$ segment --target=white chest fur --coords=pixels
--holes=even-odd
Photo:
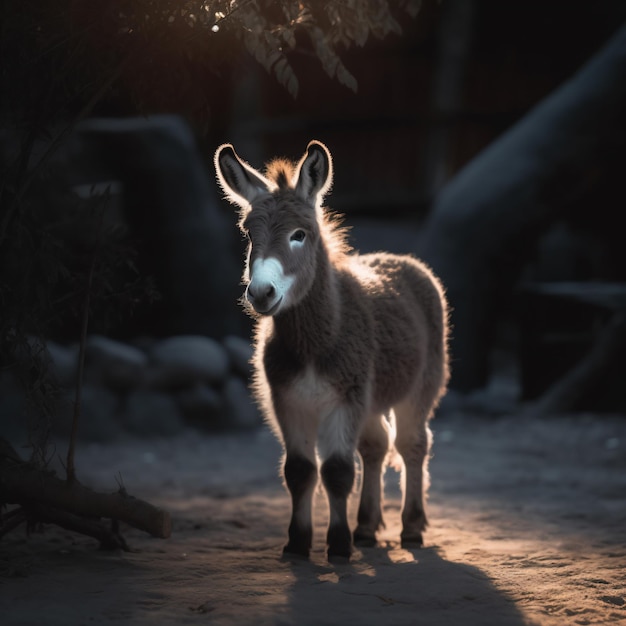
[[[325,378],[321,376],[312,367],[308,367],[302,375],[295,379],[287,394],[291,407],[298,406],[301,411],[311,414],[312,417],[316,416],[318,422],[336,407],[339,402],[338,394],[330,382]]]
[[[303,374],[296,378],[282,396],[277,412],[277,420],[281,423],[286,445],[300,449],[312,451],[319,441],[320,453],[328,447],[327,438],[336,439],[338,434],[336,430],[340,422],[339,415],[344,410],[338,394],[329,380],[319,375],[311,366]]]

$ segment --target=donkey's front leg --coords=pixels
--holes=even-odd
[[[335,557],[349,558],[352,552],[352,534],[349,528],[347,516],[347,501],[353,487],[355,476],[356,420],[353,412],[343,409],[339,409],[329,415],[321,425],[318,442],[318,451],[322,460],[321,471],[322,481],[329,501],[330,517],[327,538],[329,560]]]
[[[288,532],[289,540],[283,551],[284,554],[293,554],[308,557],[312,544],[312,503],[313,495],[317,481],[317,464],[305,456],[302,452],[288,449],[286,454],[284,466],[284,478],[292,500],[292,514]]]
[[[321,469],[322,480],[328,496],[330,512],[329,526],[327,535],[328,553],[329,560],[336,556],[349,558],[352,552],[352,535],[348,525],[347,514],[347,500],[353,486],[355,475],[354,455],[347,457],[336,454],[331,456],[323,462]]]

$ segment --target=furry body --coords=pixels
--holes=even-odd
[[[377,531],[382,525],[382,473],[393,445],[403,461],[402,545],[421,545],[426,522],[424,505],[431,434],[427,423],[445,390],[448,377],[446,302],[442,286],[430,270],[413,256],[382,253],[363,255],[352,253],[336,220],[320,204],[332,181],[332,162],[327,148],[313,141],[298,164],[275,160],[262,175],[240,159],[229,144],[220,147],[214,156],[219,181],[230,200],[241,207],[240,227],[250,240],[244,277],[247,304],[257,319],[255,336],[254,389],[257,400],[284,447],[284,480],[292,498],[292,515],[285,552],[308,556],[312,542],[312,497],[320,474],[331,507],[327,541],[329,557],[349,557],[353,544],[374,545]],[[354,485],[356,451],[361,457],[363,474],[357,526],[353,536],[347,521],[347,499]]]

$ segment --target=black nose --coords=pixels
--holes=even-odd
[[[262,285],[259,287],[255,287],[251,284],[248,288],[248,293],[251,298],[255,301],[259,301],[268,300],[272,298],[275,294],[275,287],[271,284]]]
[[[250,303],[258,310],[264,310],[268,308],[268,305],[275,296],[276,292],[275,287],[271,284],[264,284],[254,288],[252,284],[248,286],[247,293],[247,297]]]

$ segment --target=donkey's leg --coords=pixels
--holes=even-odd
[[[283,402],[277,416],[282,434],[285,452],[283,470],[284,480],[292,499],[292,510],[288,533],[288,542],[282,551],[286,554],[293,554],[308,557],[312,544],[313,527],[312,522],[312,510],[313,496],[318,480],[317,459],[315,449],[317,430],[315,415],[296,404],[290,405]]]
[[[317,466],[315,459],[314,449],[306,450],[294,448],[287,448],[284,465],[284,478],[292,500],[292,510],[291,519],[288,531],[288,542],[282,551],[286,554],[294,554],[308,557],[311,549],[313,532],[312,521],[312,500],[318,477]]]
[[[422,534],[427,525],[427,519],[425,511],[425,500],[429,482],[428,465],[432,435],[427,423],[430,407],[423,407],[417,402],[411,399],[407,399],[395,407],[397,435],[395,445],[404,462],[402,477],[403,500],[402,509],[402,525],[401,542],[404,547],[418,547],[424,544]]]
[[[329,526],[327,536],[328,558],[341,557],[349,558],[352,551],[352,535],[348,525],[347,512],[347,501],[353,487],[355,474],[356,427],[354,418],[349,411],[337,410],[327,417],[320,426],[318,449],[322,461],[321,470],[321,476],[328,497],[330,512]]]
[[[354,456],[346,457],[339,455],[332,455],[323,462],[321,469],[321,475],[328,497],[330,508],[330,521],[327,535],[328,557],[342,557],[349,558],[352,552],[352,538],[347,519],[347,499],[352,489],[355,475]]]
[[[383,464],[389,449],[389,434],[385,416],[379,415],[372,415],[366,423],[359,440],[358,449],[362,462],[362,483],[360,500],[358,512],[358,525],[354,533],[354,541],[356,545],[365,546],[376,546],[376,531],[384,525],[381,508],[383,488]]]

